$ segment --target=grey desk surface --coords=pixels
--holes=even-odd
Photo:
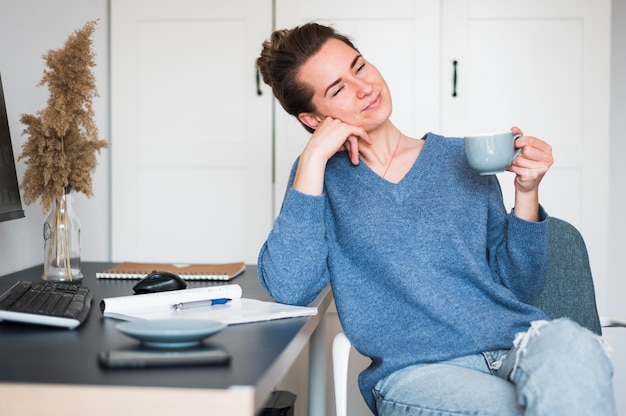
[[[82,284],[94,289],[94,300],[88,319],[77,329],[71,330],[4,322],[0,322],[0,383],[77,384],[81,385],[163,387],[226,389],[232,386],[251,386],[258,391],[255,407],[259,408],[268,396],[273,386],[263,385],[271,382],[276,383],[286,369],[277,369],[277,363],[286,359],[289,366],[304,346],[319,323],[319,316],[324,313],[330,302],[329,291],[324,291],[312,305],[319,307],[320,313],[316,317],[296,318],[230,326],[223,331],[205,340],[202,348],[219,347],[228,351],[232,357],[230,365],[213,367],[189,367],[113,370],[101,368],[97,362],[98,351],[141,348],[139,342],[120,333],[115,327],[120,321],[103,317],[99,309],[99,301],[103,298],[132,294],[132,287],[136,281],[96,279],[95,273],[110,267],[113,263],[83,263],[82,271],[85,277]],[[245,273],[226,283],[208,282],[189,282],[189,287],[235,283],[241,285],[244,297],[271,300],[261,287],[257,277],[256,266],[247,265]],[[0,294],[18,280],[37,280],[41,278],[42,266],[38,266],[0,277]]]

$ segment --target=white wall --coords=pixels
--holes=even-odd
[[[20,156],[25,138],[21,134],[24,127],[19,121],[21,114],[33,114],[46,106],[48,91],[46,87],[36,87],[42,77],[45,64],[41,56],[49,50],[61,48],[70,34],[91,20],[100,19],[93,37],[94,49],[97,55],[94,71],[100,96],[93,103],[101,139],[109,139],[108,32],[108,0],[0,0],[0,67],[15,157]],[[108,260],[109,256],[109,232],[110,226],[109,203],[109,150],[103,150],[99,157],[99,164],[93,177],[94,196],[89,199],[80,193],[76,198],[77,213],[81,221],[82,259],[86,261]],[[43,259],[43,247],[42,226],[45,216],[38,202],[29,206],[23,204],[27,218],[0,223],[0,275],[42,263]],[[25,168],[23,161],[17,164],[18,178],[21,182]]]

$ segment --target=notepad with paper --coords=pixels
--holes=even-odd
[[[228,263],[200,264],[184,264],[148,263],[124,262],[96,274],[97,279],[139,279],[144,277],[149,273],[155,270],[172,272],[187,280],[229,280],[243,273],[246,265],[242,262]]]
[[[125,320],[146,320],[175,318],[216,320],[229,325],[295,317],[317,315],[317,307],[302,307],[252,299],[242,297],[242,290],[240,286],[235,284],[212,286],[164,292],[101,299],[100,308],[104,316]],[[230,299],[227,303],[208,306],[178,309],[172,306],[180,304],[212,299],[225,299]]]

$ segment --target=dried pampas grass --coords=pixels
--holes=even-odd
[[[25,160],[26,168],[21,186],[24,191],[24,200],[28,205],[40,198],[43,211],[47,212],[54,201],[64,194],[73,191],[84,193],[88,197],[92,196],[92,175],[97,165],[96,153],[109,146],[107,142],[98,138],[98,130],[95,124],[92,103],[93,98],[98,96],[94,75],[91,70],[95,65],[91,37],[98,21],[90,21],[70,35],[63,48],[49,51],[43,55],[47,68],[38,86],[47,85],[50,95],[45,109],[38,111],[36,115],[26,114],[21,115],[21,121],[26,127],[23,134],[28,136],[18,160]]]

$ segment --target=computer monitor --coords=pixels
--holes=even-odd
[[[0,78],[0,221],[5,221],[25,217],[22,207],[16,170],[15,162],[4,96],[1,77]]]

